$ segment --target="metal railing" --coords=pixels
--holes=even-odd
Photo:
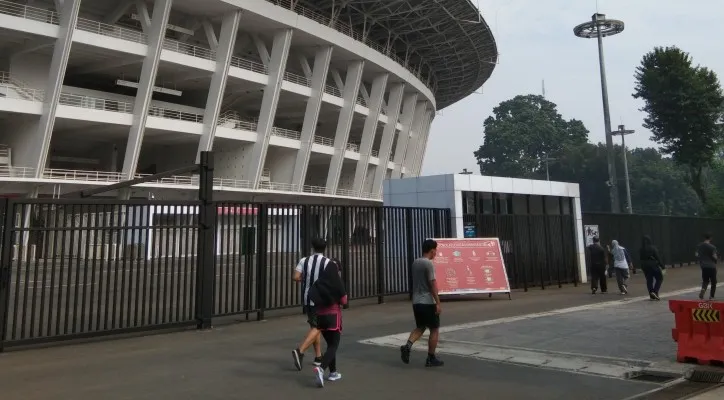
[[[9,146],[2,144],[0,144],[0,157],[5,158],[9,156],[10,154],[10,150]]]
[[[34,178],[34,169],[26,167],[15,167],[4,165],[0,167],[0,177],[21,178]]]
[[[123,178],[122,173],[118,172],[96,171],[62,169],[61,169],[45,169],[43,172],[43,178],[48,179],[66,180],[75,181],[104,182],[113,182],[111,183],[120,182]]]
[[[304,86],[309,87],[311,86],[311,80],[306,78],[307,77],[302,76],[289,72],[285,72],[284,75],[284,80]]]
[[[314,136],[314,143],[321,145],[332,147],[334,147],[334,140],[335,139],[322,136]]]
[[[235,56],[231,60],[231,66],[263,74],[269,74],[268,68],[261,63],[241,57]]]
[[[215,60],[216,56],[215,52],[209,49],[187,44],[176,40],[165,39],[163,43],[163,48],[167,50],[191,56],[205,59],[210,60]]]
[[[342,98],[342,94],[340,90],[337,87],[327,84],[324,89],[325,93],[341,98]]]
[[[0,90],[5,89],[3,93],[7,97],[15,98],[15,94],[17,98],[25,100],[38,101],[42,102],[44,99],[44,91],[39,89],[31,88],[29,85],[13,76],[8,72],[4,71],[0,71]]]
[[[149,107],[149,116],[158,117],[168,119],[173,119],[182,121],[199,123],[203,123],[203,115],[199,114],[176,110],[159,107],[155,106]]]
[[[301,138],[301,132],[296,131],[283,128],[273,127],[271,131],[272,135],[289,139],[296,140],[300,140]]]
[[[379,152],[380,151],[372,149],[374,150],[371,150],[371,154],[370,154],[372,157],[379,158]]]
[[[251,181],[246,180],[242,180],[223,178],[214,178],[214,186],[225,188],[244,189],[252,189]]]
[[[298,185],[294,184],[274,182],[259,182],[259,189],[262,190],[283,191],[288,192],[294,192],[298,191]]]
[[[59,104],[75,107],[122,113],[133,114],[133,104],[127,102],[93,97],[69,93],[61,93],[59,100]]]
[[[219,117],[218,125],[223,125],[232,129],[243,130],[255,132],[257,129],[257,122],[253,121],[245,120],[235,111],[226,111]],[[225,125],[232,125],[230,127]]]
[[[24,5],[4,0],[0,0],[0,13],[13,16],[45,23],[57,25],[59,24],[59,19],[58,14],[54,11],[41,8]]]
[[[147,44],[148,40],[148,36],[142,32],[134,29],[104,23],[84,18],[78,18],[77,29],[84,31],[118,39],[139,43]]]
[[[351,143],[347,143],[346,148],[346,150],[354,152],[359,153],[359,144]]]
[[[323,186],[304,185],[301,190],[306,193],[319,194],[327,194],[327,188]]]
[[[361,33],[356,31],[349,25],[337,20],[332,20],[329,16],[323,15],[315,11],[303,7],[297,4],[298,2],[291,0],[265,0],[271,3],[290,10],[296,13],[319,23],[322,25],[330,27],[362,43],[388,57],[395,61],[414,75],[431,90],[436,87],[436,80],[433,76],[431,84],[426,85],[427,79],[422,77],[419,66],[414,68],[405,60],[395,54],[392,46],[385,46],[369,39]]]

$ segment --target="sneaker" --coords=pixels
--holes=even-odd
[[[314,373],[314,378],[316,383],[319,388],[323,388],[324,386],[324,372],[321,367],[314,367],[313,371]]]
[[[597,288],[593,288],[592,290],[592,294],[594,295],[596,294],[598,289]]]
[[[626,291],[622,291],[618,294],[622,295],[626,295],[628,293]]]
[[[707,289],[702,289],[699,294],[699,299],[703,300],[705,296],[706,290]]]
[[[303,361],[304,357],[304,354],[299,351],[298,349],[294,349],[292,353],[293,357],[294,365],[297,370],[300,371],[302,370]]]
[[[332,372],[328,375],[327,380],[330,381],[337,381],[341,379],[342,378],[342,374],[338,372]]]
[[[411,350],[406,346],[401,346],[400,349],[402,362],[406,364],[409,364],[410,360],[410,356]]]
[[[427,358],[425,366],[428,367],[439,367],[444,366],[444,362],[438,358],[436,357],[429,357]]]
[[[624,286],[622,292],[624,294],[628,294],[628,291],[626,286]]]
[[[650,295],[653,300],[660,300],[660,298],[657,293],[653,292],[651,292]]]
[[[709,301],[715,301],[716,300],[715,297],[711,297],[710,296]]]
[[[320,366],[322,361],[322,357],[315,357],[314,362],[313,360],[313,365],[316,366]]]

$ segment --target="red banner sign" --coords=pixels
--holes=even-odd
[[[434,239],[438,242],[437,254],[434,260],[439,295],[496,293],[511,293],[501,249],[499,238],[471,238],[469,239]]]

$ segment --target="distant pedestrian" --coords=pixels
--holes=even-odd
[[[704,241],[697,246],[696,256],[697,256],[702,272],[702,288],[698,297],[703,300],[705,296],[709,284],[711,284],[710,295],[710,300],[714,300],[716,291],[717,281],[717,269],[718,255],[717,248],[711,243],[712,239],[712,235],[708,233],[704,235]]]
[[[436,279],[435,270],[432,261],[437,253],[437,242],[431,239],[426,239],[422,244],[422,256],[414,261],[411,266],[413,311],[416,327],[410,334],[407,343],[400,348],[402,361],[409,365],[411,349],[414,343],[422,336],[426,329],[429,329],[428,348],[428,353],[425,366],[430,367],[444,366],[444,362],[437,358],[436,352],[439,336],[441,306]]]
[[[592,294],[596,294],[600,286],[601,293],[603,294],[607,293],[607,281],[606,277],[607,257],[606,250],[601,246],[599,237],[593,237],[593,243],[587,247],[590,265],[591,275],[591,288]]]
[[[314,302],[309,298],[309,290],[319,277],[321,272],[327,267],[331,260],[323,255],[326,249],[326,241],[320,238],[314,238],[312,244],[313,255],[301,259],[296,266],[293,276],[293,280],[302,283],[303,303],[303,311],[307,317],[307,322],[309,326],[309,330],[301,345],[293,351],[293,359],[295,367],[301,372],[302,368],[304,353],[309,346],[313,345],[315,353],[314,365],[319,366],[322,360],[321,355],[320,331],[318,327],[317,315]]]
[[[337,352],[340,344],[342,329],[342,305],[347,304],[347,296],[344,284],[341,278],[341,263],[337,260],[332,260],[320,274],[319,278],[310,289],[309,296],[314,303],[317,316],[317,326],[325,340],[327,347],[323,355],[319,366],[314,367],[314,377],[319,387],[324,387],[324,370],[329,369],[328,381],[337,381],[343,377],[337,370]]]
[[[627,249],[619,245],[618,240],[612,240],[612,247],[610,250],[613,260],[613,268],[616,278],[619,290],[621,295],[624,295],[628,293],[627,287],[627,283],[630,276],[629,272],[633,265],[630,255]]]
[[[659,293],[662,285],[665,266],[661,260],[658,249],[654,245],[651,238],[648,236],[643,236],[640,252],[640,256],[641,268],[644,273],[646,279],[647,287],[651,300],[660,300]]]

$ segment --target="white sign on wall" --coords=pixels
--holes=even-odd
[[[587,246],[592,244],[593,242],[593,238],[595,237],[599,237],[599,226],[597,225],[584,225],[584,232],[585,242]]]

